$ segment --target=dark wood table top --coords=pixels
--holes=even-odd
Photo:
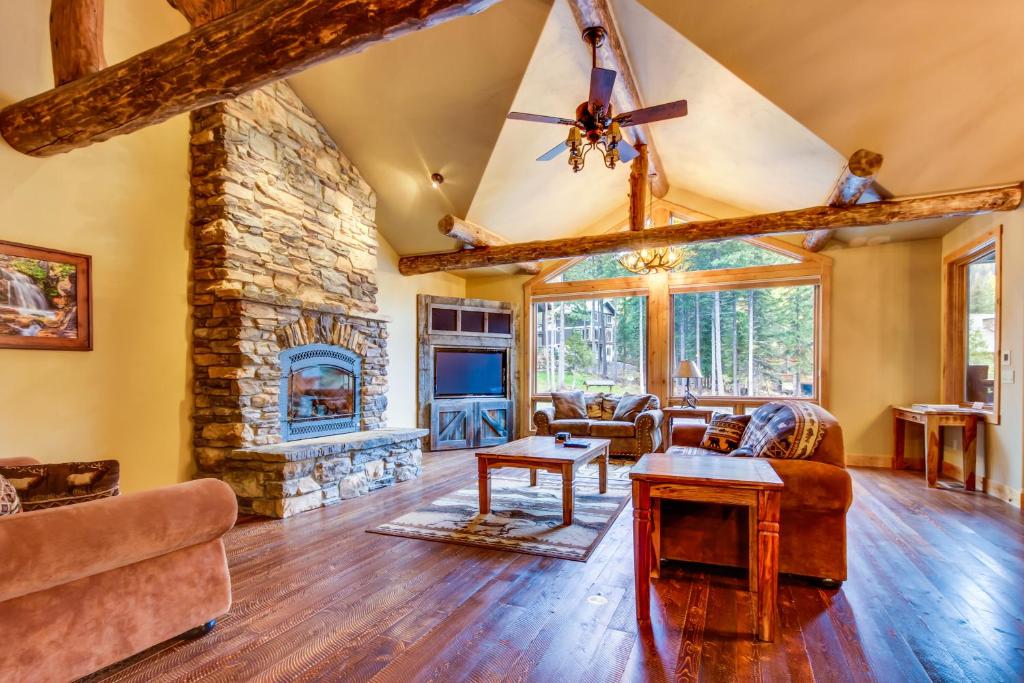
[[[572,448],[556,443],[554,437],[546,436],[533,436],[506,443],[475,454],[478,458],[499,456],[505,460],[519,457],[532,460],[541,460],[553,462],[572,463],[586,459],[593,459],[598,452],[610,445],[609,439],[574,437],[573,441],[584,442],[588,444],[588,448]]]
[[[783,482],[767,460],[748,457],[656,454],[644,455],[630,471],[630,478],[636,480],[689,484],[768,489],[783,489]]]

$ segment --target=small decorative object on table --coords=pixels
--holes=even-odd
[[[568,432],[557,432],[554,437],[556,443],[565,443],[571,438],[571,434]]]
[[[697,405],[697,398],[691,393],[690,386],[690,379],[702,379],[702,374],[697,363],[691,360],[681,360],[677,366],[673,374],[674,378],[684,379],[686,386],[684,396],[684,401],[687,407],[694,409]]]

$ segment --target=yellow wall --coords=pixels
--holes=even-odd
[[[398,256],[382,235],[378,234],[379,245],[377,279],[379,288],[377,301],[380,312],[389,316],[387,349],[389,358],[388,377],[389,384],[387,418],[388,425],[394,427],[416,427],[417,381],[417,294],[459,297],[466,296],[466,279],[446,273],[419,275],[407,277],[398,273]]]
[[[848,460],[851,464],[888,465],[893,446],[890,405],[939,401],[940,348],[939,344],[941,239],[930,239],[854,248],[829,249],[826,254],[834,259],[833,280],[829,408],[842,424]],[[908,457],[917,452],[921,445],[916,440],[908,443]]]
[[[978,475],[984,477],[982,482],[988,493],[1020,506],[1024,479],[1024,382],[1021,375],[1024,357],[1024,313],[1022,309],[1021,294],[1024,290],[1024,211],[1019,211],[977,216],[966,221],[944,237],[942,243],[942,254],[949,254],[994,226],[1003,225],[1002,264],[1001,350],[1010,352],[1012,363],[999,369],[1015,374],[1011,383],[1006,376],[1001,383],[1001,397],[1000,424],[986,425],[979,451]],[[959,465],[960,435],[957,430],[947,430],[952,433],[947,436],[947,459]]]

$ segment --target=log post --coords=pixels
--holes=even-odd
[[[438,225],[439,233],[457,240],[463,244],[465,248],[486,248],[496,246],[502,246],[510,244],[508,240],[484,227],[470,221],[450,215],[446,215],[439,220]],[[528,262],[516,264],[523,273],[536,274],[540,272],[539,264]]]
[[[636,148],[639,154],[632,162],[629,183],[630,190],[629,197],[629,228],[633,231],[642,231],[645,226],[645,210],[647,202],[648,179],[649,175],[648,150],[647,145],[637,144]]]
[[[104,69],[106,64],[103,52],[103,23],[104,15],[103,0],[52,0],[49,21],[51,49],[55,86],[60,86]]]
[[[199,27],[235,12],[241,7],[253,0],[168,0],[170,6],[182,13],[193,27]]]
[[[847,165],[827,201],[827,205],[837,207],[849,206],[857,203],[872,186],[883,162],[882,155],[860,148],[850,156]],[[821,250],[833,236],[834,230],[825,229],[810,231],[805,237],[803,244],[804,248],[815,252]]]
[[[766,214],[655,227],[640,231],[627,231],[530,242],[456,252],[403,256],[399,262],[399,271],[404,275],[502,265],[513,263],[585,256],[732,238],[845,227],[895,224],[924,219],[971,215],[996,211],[1011,211],[1021,207],[1023,182],[1002,186],[918,197],[901,198],[842,207],[823,206]]]

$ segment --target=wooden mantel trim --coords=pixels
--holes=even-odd
[[[475,248],[501,246],[510,244],[509,240],[494,232],[476,223],[450,215],[446,215],[438,221],[438,229],[441,234],[457,240],[463,244],[465,248]],[[524,273],[535,274],[540,272],[540,265],[536,263],[526,262],[517,264],[518,268]]]
[[[618,72],[617,82],[613,92],[612,100],[618,112],[632,111],[645,107],[631,66],[612,11],[607,0],[567,0],[580,32],[589,26],[603,25],[608,33],[604,46],[598,50],[603,66]],[[649,162],[653,175],[652,192],[656,198],[663,198],[669,191],[668,179],[648,125],[639,125],[631,128],[627,136],[636,136],[635,141],[648,146]]]
[[[830,206],[841,207],[856,204],[874,184],[883,161],[882,155],[863,149],[859,149],[851,155],[845,168],[826,203]],[[834,234],[834,229],[820,229],[807,233],[802,246],[809,251],[816,252],[824,248]]]
[[[843,207],[819,207],[742,217],[661,226],[638,232],[628,231],[589,236],[585,240],[578,237],[530,242],[456,252],[403,256],[399,262],[400,273],[407,275],[581,256],[669,246],[678,244],[790,232],[800,232],[814,229],[893,224],[916,220],[1015,210],[1021,205],[1023,184],[1019,182],[996,187],[917,197],[902,198]]]
[[[52,0],[49,21],[51,48],[55,86],[61,86],[102,70],[106,65],[103,49],[104,0]]]
[[[51,156],[150,126],[182,113],[225,100],[286,77],[318,62],[363,50],[370,45],[486,9],[498,0],[395,0],[363,2],[348,0],[264,0],[214,21],[131,58],[80,79],[0,109],[0,135],[16,150],[34,156]]]

